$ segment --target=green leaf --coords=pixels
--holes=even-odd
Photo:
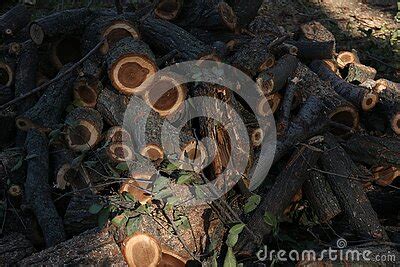
[[[128,220],[128,218],[123,214],[119,215],[118,215],[114,217],[111,221],[112,223],[118,227],[124,226]]]
[[[215,253],[213,254],[212,263],[212,267],[218,267],[217,257],[217,253]]]
[[[164,189],[160,191],[154,195],[153,199],[157,200],[161,200],[172,196],[172,192],[171,189],[167,188],[165,189]]]
[[[129,219],[127,224],[126,227],[126,232],[129,237],[131,235],[138,231],[141,221],[141,216],[136,216],[138,217],[131,218]]]
[[[167,198],[167,203],[173,205],[174,205],[179,202],[180,199],[178,197],[174,196]]]
[[[228,247],[227,253],[224,260],[223,267],[237,267],[237,262],[235,256],[231,247]]]
[[[256,209],[259,204],[260,204],[261,200],[261,196],[257,195],[252,195],[246,202],[244,206],[244,210],[245,214],[247,214],[251,212]]]
[[[98,213],[98,226],[101,228],[103,228],[106,224],[109,218],[110,213],[110,209],[111,208],[107,207],[103,209]]]
[[[202,186],[195,185],[195,194],[197,198],[204,199],[206,198],[206,194],[202,188],[200,187]]]
[[[127,171],[129,170],[129,166],[128,166],[127,162],[122,162],[118,164],[115,168],[120,171]]]
[[[122,194],[124,199],[127,201],[131,202],[135,202],[137,201],[134,196],[133,196],[128,192],[123,192]]]
[[[12,172],[16,171],[22,167],[23,161],[23,157],[20,157],[18,160],[18,161],[13,167],[11,170],[11,172]]]
[[[103,206],[103,205],[96,203],[92,204],[89,208],[89,212],[92,214],[97,214],[102,210]]]
[[[183,230],[190,229],[190,224],[188,218],[185,216],[179,216],[179,219],[174,222],[177,227],[182,229]]]
[[[159,177],[157,177],[153,184],[153,192],[156,193],[157,193],[163,189],[168,186],[169,182],[169,179],[165,177],[161,176]]]
[[[178,169],[178,166],[174,165],[176,164],[170,163],[166,166],[165,170],[168,171],[174,171]]]
[[[275,215],[271,214],[270,212],[266,211],[264,215],[264,219],[265,223],[273,227],[274,229],[277,226],[278,222],[278,221]]]
[[[226,241],[226,245],[231,248],[235,246],[238,240],[238,234],[234,233],[235,234],[229,233]]]
[[[177,183],[178,184],[180,185],[187,184],[187,185],[191,183],[193,179],[193,176],[189,174],[184,174],[186,175],[182,175],[178,178]]]
[[[246,225],[242,223],[238,223],[240,224],[237,224],[232,227],[231,228],[229,231],[230,234],[235,234],[237,235],[241,233],[245,226]]]

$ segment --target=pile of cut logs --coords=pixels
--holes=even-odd
[[[395,180],[400,174],[400,84],[384,79],[376,79],[377,70],[360,62],[356,51],[337,52],[334,35],[318,22],[312,21],[301,26],[297,33],[289,33],[257,14],[262,0],[160,0],[138,2],[134,9],[124,9],[117,0],[116,9],[86,8],[60,11],[32,20],[34,6],[20,4],[10,7],[0,18],[1,52],[0,65],[0,144],[3,149],[0,154],[0,234],[0,264],[128,264],[132,266],[184,266],[190,262],[230,264],[240,257],[253,256],[277,227],[265,218],[283,219],[294,202],[306,203],[321,224],[332,225],[340,234],[355,240],[367,240],[374,251],[373,243],[395,251],[392,245],[399,242],[400,229],[398,204],[400,193]],[[218,85],[203,83],[180,84],[174,77],[164,76],[159,82],[174,86],[158,100],[156,86],[148,87],[140,86],[152,75],[164,67],[189,60],[211,60],[232,65],[253,79],[262,98],[255,110],[258,116],[274,116],[278,138],[273,165],[265,184],[252,193],[248,190],[247,172],[235,187],[219,200],[195,207],[176,206],[171,210],[172,199],[160,196],[161,181],[167,185],[197,183],[217,177],[228,166],[232,142],[224,127],[205,117],[190,121],[182,130],[181,152],[194,161],[205,161],[210,154],[215,156],[204,170],[184,171],[170,163],[159,138],[162,121],[182,111],[181,106],[186,99],[198,96],[213,97],[233,106],[243,117],[253,149],[251,164],[261,164],[257,157],[266,129],[257,124],[254,113],[239,96]],[[146,126],[146,144],[129,147],[125,140],[135,140],[136,135],[123,127],[125,111],[133,95],[142,98],[151,110]],[[237,241],[227,240],[229,227],[246,223]],[[205,136],[215,141],[217,151],[208,151],[201,141]],[[135,110],[132,121],[143,116],[143,110]],[[149,168],[142,162],[150,160],[155,168]],[[130,172],[129,164],[136,164],[135,172]],[[198,108],[207,114],[207,106]],[[250,201],[255,206],[248,210]]]

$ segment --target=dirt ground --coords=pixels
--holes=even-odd
[[[364,3],[367,1],[353,0],[266,0],[264,6],[259,12],[273,22],[283,27],[288,31],[295,32],[300,24],[310,21],[315,20],[319,21],[335,35],[337,42],[337,51],[356,49],[363,64],[372,66],[378,70],[378,76],[397,81],[400,81],[400,16],[398,15],[396,21],[396,15],[398,11],[396,4],[380,6]],[[383,3],[389,1],[373,1]]]

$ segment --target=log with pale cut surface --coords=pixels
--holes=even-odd
[[[55,37],[63,35],[73,34],[82,32],[85,26],[92,18],[92,11],[86,8],[76,9],[61,11],[40,19],[34,21],[30,24],[29,29],[30,36],[35,44],[40,45],[50,40]]]
[[[323,61],[313,61],[310,67],[321,79],[330,83],[336,92],[357,107],[365,111],[369,111],[375,107],[379,101],[378,97],[375,93],[368,89],[363,87],[358,86],[348,83],[342,79],[334,73],[327,67]]]
[[[265,95],[268,95],[280,91],[286,84],[288,79],[293,73],[296,69],[298,64],[298,59],[294,56],[290,55],[286,55],[279,59],[274,66],[260,73],[257,78],[257,83]]]
[[[359,59],[356,53],[354,52],[346,51],[342,51],[337,55],[336,59],[338,66],[343,69],[344,68],[350,64],[357,63],[359,63]]]
[[[146,80],[157,72],[157,67],[154,56],[147,44],[140,40],[135,39],[128,37],[117,42],[115,46],[108,52],[106,59],[108,70],[108,75],[114,87],[119,91],[127,95],[137,94],[143,92],[146,88],[142,85]]]
[[[74,99],[80,106],[93,108],[96,106],[99,93],[102,91],[102,83],[96,78],[92,76],[82,76],[84,77],[79,77],[75,82],[73,87],[73,91]]]
[[[180,12],[182,8],[184,1],[185,0],[160,0],[154,10],[155,15],[160,18],[166,20],[172,20],[176,19]]]
[[[65,139],[68,145],[72,150],[77,151],[86,151],[90,150],[100,141],[103,128],[103,121],[101,116],[99,112],[91,108],[80,107],[75,109],[67,116],[65,121],[66,127]]]
[[[348,72],[347,76],[345,80],[348,82],[352,82],[363,83],[368,80],[374,80],[377,73],[376,69],[373,68],[359,63],[351,63],[349,66]]]
[[[55,184],[56,188],[63,190],[69,185],[69,181],[78,173],[74,168],[73,163],[75,156],[73,152],[62,144],[60,143],[54,143],[50,148],[49,158],[51,179]]]

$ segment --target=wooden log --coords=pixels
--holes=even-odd
[[[376,84],[374,88],[375,91],[379,92],[385,89],[389,89],[397,91],[400,91],[400,83],[398,83],[388,80],[384,79],[380,79],[376,81]]]
[[[282,95],[279,93],[275,93],[268,95],[264,98],[263,98],[259,101],[258,101],[256,109],[258,114],[265,117],[269,116],[272,111],[273,115],[278,110],[282,100]]]
[[[365,111],[371,110],[379,102],[377,95],[369,90],[365,88],[358,86],[353,85],[348,83],[335,74],[330,69],[326,67],[325,63],[321,61],[313,61],[310,67],[313,71],[317,73],[319,77],[323,80],[330,82],[336,92],[357,107]]]
[[[277,61],[274,66],[260,73],[257,78],[257,83],[259,87],[265,95],[268,95],[280,91],[286,84],[289,77],[293,74],[297,67],[298,63],[298,59],[294,56],[290,55],[286,55]]]
[[[263,194],[261,202],[258,206],[252,213],[248,221],[251,222],[248,226],[250,230],[253,234],[251,235],[244,230],[239,239],[237,246],[235,247],[240,254],[247,255],[252,255],[254,252],[262,242],[263,238],[270,233],[272,229],[271,225],[266,224],[264,220],[264,214],[270,214],[278,219],[290,204],[293,197],[300,189],[307,177],[307,173],[310,166],[314,166],[323,152],[318,146],[320,147],[321,137],[317,137],[313,140],[309,140],[309,145],[303,145],[297,149],[284,169],[277,178],[273,186],[268,192]]]
[[[163,53],[168,53],[174,50],[178,51],[182,61],[195,60],[210,55],[212,51],[212,48],[206,45],[188,32],[177,26],[167,21],[153,18],[149,16],[142,21],[140,25],[140,30],[143,36],[145,42],[147,42],[154,50]]]
[[[352,136],[350,139],[348,139],[344,145],[345,150],[351,157],[354,161],[371,166],[393,166],[400,167],[400,142],[398,138],[392,137],[376,137],[368,135],[363,135],[360,134]]]
[[[67,65],[59,72],[58,77],[62,76],[60,82],[50,85],[34,106],[23,114],[19,116],[16,121],[16,125],[20,130],[27,131],[32,128],[37,128],[46,131],[53,129],[61,122],[62,116],[67,106],[70,102],[72,98],[72,87],[74,79],[74,73],[72,72],[65,74],[65,72],[70,66]]]
[[[34,254],[21,261],[20,264],[25,265],[80,265],[124,265],[126,264],[121,254],[121,252],[112,235],[105,230],[99,232],[96,228],[85,232],[82,234],[62,243],[58,246],[53,247]]]
[[[222,42],[226,44],[231,43],[235,43],[236,46],[239,46],[248,42],[252,39],[252,37],[247,35],[234,33],[233,32],[223,31],[216,31],[197,28],[192,28],[188,29],[189,33],[196,37],[199,40],[204,43],[208,45],[213,45],[217,42]]]
[[[230,60],[230,63],[235,67],[239,69],[252,77],[261,72],[271,67],[275,64],[275,60],[274,56],[270,52],[268,46],[271,42],[270,38],[264,37],[255,37],[247,44],[242,47],[241,50],[237,51]]]
[[[84,107],[80,107],[75,109],[67,115],[65,122],[66,124],[66,128],[65,139],[70,149],[74,151],[87,151],[92,149],[100,140],[103,127],[103,122],[100,113],[93,109]]]
[[[333,34],[324,26],[319,22],[317,21],[311,21],[300,26],[301,32],[300,34],[302,39],[305,39],[310,41],[323,42],[328,42],[332,41],[335,42],[335,38]]]
[[[335,194],[346,217],[349,222],[351,229],[359,235],[378,240],[387,240],[388,238],[386,232],[380,224],[376,214],[367,198],[367,197],[360,182],[353,180],[355,178],[360,174],[360,171],[348,155],[336,141],[334,137],[330,135],[325,135],[325,140],[328,150],[326,150],[321,160],[324,170],[330,174],[327,174],[328,181],[334,193]]]
[[[15,74],[14,71],[14,65],[4,61],[1,61],[0,64],[0,85],[7,86],[5,87],[10,87],[13,83]]]
[[[83,37],[84,41],[82,46],[84,55],[85,54],[96,46],[96,44],[104,38],[106,41],[99,50],[99,55],[106,55],[111,48],[115,46],[117,42],[125,38],[130,37],[134,39],[139,39],[139,33],[135,25],[130,18],[130,16],[120,15],[117,16],[113,15],[110,16],[101,16],[93,21],[85,30]]]
[[[154,10],[155,15],[159,18],[161,19],[168,20],[175,20],[178,16],[182,8],[184,1],[185,0],[163,0],[159,1]]]
[[[253,0],[249,1],[243,0],[229,0],[228,3],[233,9],[237,17],[238,23],[240,27],[244,28],[257,16],[259,8],[260,8],[263,2],[262,0]]]
[[[320,80],[317,75],[304,65],[299,64],[299,66],[293,75],[293,79],[290,84],[294,83],[295,85],[299,87],[298,91],[301,95],[301,98],[306,99],[313,97],[318,98],[319,104],[318,104],[323,110],[321,114],[315,113],[313,115],[312,110],[316,110],[317,106],[313,107],[309,112],[304,113],[301,117],[309,122],[314,118],[321,116],[321,115],[327,119],[347,126],[353,129],[357,129],[359,125],[359,116],[357,110],[348,102],[333,90],[333,88],[326,83]],[[345,133],[338,130],[336,133],[340,135]]]
[[[373,172],[373,178],[375,183],[384,187],[387,186],[391,185],[399,176],[400,178],[400,168],[396,167],[387,167],[381,166],[373,169],[372,174]]]
[[[3,146],[7,144],[9,144],[14,140],[16,132],[15,122],[17,115],[17,111],[13,108],[8,108],[0,111],[0,123],[5,130],[0,131],[0,145]]]
[[[16,74],[15,89],[15,96],[18,97],[33,90],[36,86],[37,78],[37,68],[39,59],[36,45],[31,41],[26,41],[22,46],[21,53],[17,62]],[[17,110],[20,115],[32,108],[37,100],[34,97],[23,100],[17,107]]]
[[[84,77],[79,77],[75,82],[73,86],[73,91],[74,99],[78,104],[79,102],[80,106],[93,108],[96,106],[98,98],[99,92],[103,91],[102,90],[102,84],[96,77],[90,76],[82,76]]]
[[[158,241],[154,238],[146,234],[141,233],[137,233],[127,238],[126,238],[122,244],[122,253],[129,266],[146,266],[158,266],[161,260],[162,252],[161,247]],[[145,252],[147,253],[136,253],[139,251]]]
[[[350,64],[355,63],[359,63],[359,59],[356,53],[354,52],[346,51],[342,51],[337,55],[336,59],[338,66],[342,69],[349,65]]]
[[[81,59],[81,42],[80,37],[71,35],[70,36],[66,35],[58,39],[54,42],[52,42],[51,46],[50,59],[54,67],[59,70],[65,65],[70,63],[74,63]]]
[[[98,223],[97,215],[89,212],[89,208],[95,203],[99,203],[99,199],[97,196],[88,194],[76,194],[71,198],[64,216],[64,220],[65,230],[68,236],[73,236],[78,235],[86,231],[97,227]]]
[[[32,12],[33,11],[29,10],[27,6],[23,4],[18,4],[16,5],[1,16],[0,17],[0,34],[4,37],[10,37],[15,35],[21,30],[29,23],[31,18]]]
[[[157,72],[157,67],[153,53],[148,46],[144,42],[129,37],[118,41],[114,47],[109,52],[106,59],[108,68],[108,75],[114,87],[121,92],[127,95],[137,94],[145,90],[144,86],[141,86],[148,77],[150,77]],[[135,76],[131,74],[135,72]]]
[[[379,103],[377,104],[375,113],[381,118],[385,118],[388,122],[390,128],[395,134],[400,135],[400,90],[392,89],[388,88],[380,91],[379,94]]]
[[[274,37],[282,35],[282,31],[277,24],[273,23],[270,19],[262,15],[258,15],[260,16],[255,17],[253,21],[249,24],[248,28],[250,32],[256,35],[265,35],[274,36]]]
[[[366,193],[369,200],[373,208],[377,213],[380,218],[396,218],[400,213],[399,209],[397,208],[397,204],[400,200],[400,194],[398,190],[392,188],[386,187],[377,187],[372,190],[368,190]]]
[[[165,117],[170,117],[172,116],[181,109],[182,105],[186,98],[187,90],[185,86],[180,82],[179,77],[176,77],[165,75],[152,80],[150,84],[147,88],[143,96],[143,98],[147,105],[157,112],[160,116]]]
[[[72,181],[77,172],[74,168],[73,163],[75,156],[73,152],[67,148],[62,144],[53,144],[50,151],[49,156],[50,168],[50,172],[52,183],[56,182],[55,183],[55,187],[64,191],[68,185],[70,181]]]
[[[10,233],[0,239],[0,262],[4,265],[15,265],[23,259],[29,256],[35,252],[35,250],[31,243],[27,240],[25,236],[19,233]]]
[[[73,34],[81,32],[88,23],[92,18],[92,12],[86,8],[78,9],[67,10],[55,13],[43,18],[34,21],[30,24],[29,29],[30,36],[33,42],[38,45],[42,45],[44,43],[57,36]]]
[[[303,186],[303,194],[307,200],[311,208],[318,218],[321,223],[327,223],[339,214],[341,213],[341,209],[339,203],[330,186],[327,180],[325,175],[320,172],[314,170],[309,172],[309,177],[305,182]]]
[[[27,135],[25,147],[27,152],[27,176],[25,184],[25,195],[27,200],[30,204],[42,230],[47,247],[53,246],[65,240],[65,234],[62,221],[58,214],[51,197],[50,187],[48,183],[49,158],[48,153],[48,141],[46,137],[36,129],[30,129]]]
[[[373,68],[359,63],[351,63],[349,66],[348,72],[347,76],[345,80],[348,82],[352,82],[363,83],[368,80],[371,79],[371,80],[375,79],[375,77],[377,73],[376,69]]]
[[[14,94],[13,90],[9,87],[8,87],[1,85],[0,86],[0,104],[4,104],[13,99],[14,98]]]
[[[129,99],[124,95],[120,94],[109,88],[105,87],[100,93],[97,101],[96,108],[99,111],[106,123],[112,126],[119,126],[123,125],[124,121],[124,115],[126,110],[129,103]]]
[[[175,23],[181,27],[187,29],[192,27],[213,30],[227,30],[234,31],[237,25],[237,18],[234,12],[230,6],[226,3],[222,1],[218,0],[195,0],[191,1],[185,1],[181,10],[179,17]]]
[[[297,56],[298,54],[298,49],[296,46],[286,43],[284,43],[274,48],[273,47],[272,52],[276,58],[280,58],[288,54],[290,55]]]
[[[298,50],[297,53],[298,57],[307,60],[313,60],[332,59],[335,51],[335,43],[331,41],[327,42],[321,42],[307,41],[301,40],[299,41],[289,41],[287,42],[288,44],[296,46]]]

